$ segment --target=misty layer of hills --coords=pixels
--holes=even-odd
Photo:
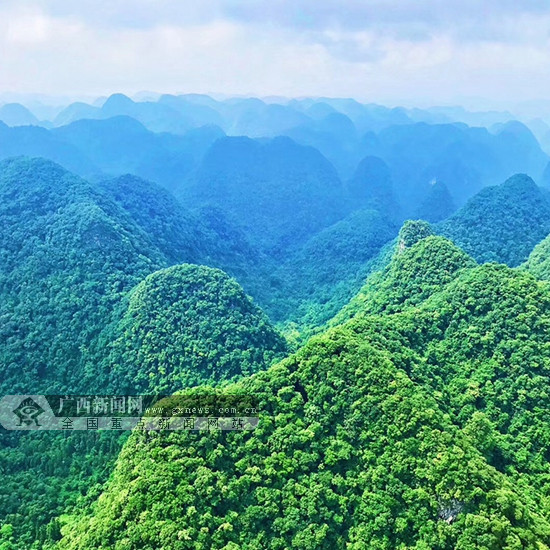
[[[328,98],[268,103],[255,98],[219,101],[200,95],[164,96],[140,103],[118,94],[92,105],[76,103],[45,115],[12,103],[0,109],[0,384],[3,394],[166,394],[217,390],[254,395],[260,403],[259,427],[250,432],[0,432],[0,550],[47,549],[96,550],[426,549],[550,549],[550,349],[547,342],[550,326],[550,160],[532,131],[506,113],[473,113],[450,109],[393,109]]]

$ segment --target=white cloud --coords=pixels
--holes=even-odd
[[[103,94],[119,91],[131,94],[143,89],[165,92],[217,92],[226,94],[351,96],[363,100],[413,104],[422,101],[437,103],[450,102],[462,96],[476,95],[503,101],[544,97],[550,87],[549,9],[543,10],[542,2],[525,2],[522,9],[507,0],[463,1],[461,11],[454,4],[437,0],[422,2],[398,1],[316,0],[262,2],[246,0],[186,2],[172,0],[92,1],[5,0],[0,6],[0,91],[33,92],[68,95]],[[476,7],[485,6],[482,16],[471,18]]]

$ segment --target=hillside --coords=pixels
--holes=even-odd
[[[113,388],[120,393],[148,393],[170,394],[201,383],[217,383],[237,378],[266,368],[276,358],[282,358],[287,346],[270,324],[266,316],[244,293],[237,283],[219,270],[206,267],[183,264],[153,273],[144,279],[130,294],[127,308],[113,333],[109,347],[108,370]]]
[[[437,232],[449,238],[479,262],[501,262],[513,267],[526,260],[533,247],[550,233],[550,202],[529,176],[517,174],[498,186],[494,186],[484,189],[469,200],[467,204],[449,218],[437,226]]]
[[[192,210],[179,201],[167,190],[158,185],[131,175],[126,175],[100,182],[96,186],[125,210],[140,229],[144,231],[154,244],[166,258],[169,264],[188,263],[200,264],[220,268],[237,279],[247,292],[265,304],[269,298],[265,291],[270,271],[274,269],[273,261],[260,252],[250,241],[239,226],[229,221],[225,213],[215,208],[204,207]]]
[[[333,167],[320,153],[312,148],[299,146],[287,138],[278,138],[263,142],[255,141],[248,138],[228,138],[216,141],[207,152],[197,173],[187,192],[183,192],[184,202],[198,206],[213,206],[225,213],[229,221],[242,228],[251,241],[257,243],[260,249],[271,254],[277,254],[289,248],[295,247],[318,231],[334,223],[346,213],[344,201],[344,189]]]
[[[3,367],[2,387],[11,392],[62,391],[67,388],[92,390],[83,377],[85,365],[97,351],[93,346],[99,333],[109,321],[121,296],[146,275],[162,266],[167,261],[149,238],[116,204],[102,195],[86,182],[47,160],[22,160],[4,161],[0,166],[0,253],[3,260],[0,266],[0,315],[4,321],[1,328],[3,345],[0,360]]]
[[[419,205],[414,217],[419,219],[423,219],[432,223],[437,223],[447,218],[456,210],[454,202],[445,183],[441,181],[434,181],[431,185],[425,197]]]
[[[395,313],[407,308],[417,305],[452,281],[461,269],[475,267],[475,263],[466,253],[445,238],[433,235],[433,231],[430,225],[423,221],[409,221],[403,226],[398,236],[394,254],[389,263],[380,270],[372,274],[361,289],[330,323],[339,324],[359,314]]]
[[[262,303],[272,319],[278,322],[285,322],[290,330],[293,322],[301,328],[302,339],[330,319],[348,302],[361,287],[365,278],[378,261],[383,247],[395,237],[398,227],[393,220],[372,209],[356,210],[342,220],[317,233],[295,252],[289,255],[283,263],[275,269],[272,279],[272,285]]]
[[[121,390],[172,391],[193,383],[217,383],[264,368],[285,351],[287,345],[235,281],[216,269],[186,265],[158,271],[176,260],[203,262],[224,251],[216,261],[230,260],[234,253],[212,229],[205,229],[163,189],[131,176],[94,186],[49,161],[38,159],[17,159],[0,163],[0,340],[0,360],[3,394],[32,393],[104,394]],[[0,516],[19,550],[60,536],[55,518],[82,498],[92,500],[109,475],[126,433],[5,432],[2,428],[0,458],[3,482],[0,492]],[[0,532],[0,547],[7,543]],[[203,321],[197,333],[197,318]],[[166,363],[157,369],[160,360]]]
[[[348,194],[354,209],[363,208],[370,208],[375,209],[398,222],[401,221],[401,216],[400,207],[396,198],[394,191],[392,179],[389,168],[380,158],[374,157],[365,157],[359,164],[353,176],[349,181],[347,185]]]
[[[536,245],[522,266],[539,279],[550,280],[550,236],[548,236]]]
[[[545,390],[550,374],[550,357],[546,337],[550,321],[550,291],[528,274],[491,264],[477,267],[458,251],[439,237],[428,237],[406,247],[395,259],[392,288],[436,280],[416,266],[426,246],[434,251],[430,263],[437,262],[442,284],[392,313],[372,315],[368,310],[309,342],[302,350],[275,366],[230,387],[261,398],[260,426],[252,432],[201,433],[183,432],[134,433],[120,455],[112,479],[88,516],[68,519],[60,549],[109,549],[112,541],[125,548],[219,548],[252,550],[259,548],[373,548],[389,550],[399,547],[481,549],[544,548],[550,544],[550,512],[545,496],[550,438],[547,426],[548,395]],[[444,274],[448,265],[462,266],[457,277]]]

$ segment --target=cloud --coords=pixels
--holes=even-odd
[[[264,2],[255,0],[119,0],[115,2],[103,0],[4,0],[0,5],[0,91],[37,92],[56,94],[103,94],[119,91],[131,94],[143,89],[165,92],[217,92],[225,94],[351,96],[362,100],[412,104],[419,101],[435,103],[451,102],[462,96],[476,95],[504,101],[545,96],[550,83],[547,71],[550,61],[550,10],[546,1],[466,0],[457,3],[446,0],[273,0]]]
[[[408,39],[416,38],[423,39],[433,34],[444,32],[456,35],[476,35],[480,38],[494,35],[494,28],[503,22],[516,19],[518,16],[547,14],[550,9],[546,0],[527,0],[523,2],[512,0],[462,0],[456,3],[445,0],[355,0],[273,0],[269,2],[260,2],[253,0],[229,0],[223,3],[225,14],[241,21],[271,22],[276,25],[322,31],[329,29],[344,29],[353,31],[369,29],[373,29],[381,34]]]

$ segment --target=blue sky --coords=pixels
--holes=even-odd
[[[233,94],[354,97],[360,100],[409,105],[467,103],[474,98],[486,98],[485,104],[499,107],[521,101],[548,97],[550,89],[550,2],[542,0],[301,0],[1,0],[0,5],[0,92],[39,93],[70,96],[103,95],[118,91],[131,94],[144,90]]]

